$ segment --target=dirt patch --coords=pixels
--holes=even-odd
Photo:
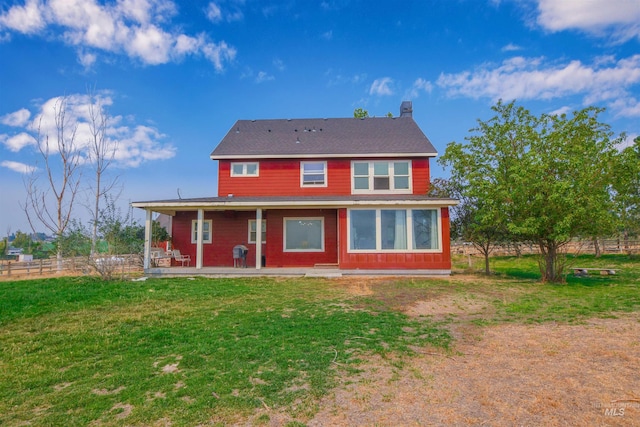
[[[634,315],[618,319],[598,319],[589,321],[586,325],[502,325],[483,328],[479,337],[459,341],[452,354],[441,354],[436,350],[427,349],[418,356],[405,361],[405,368],[399,369],[388,361],[375,357],[369,360],[363,373],[356,377],[347,377],[344,384],[321,402],[319,411],[307,426],[377,425],[381,426],[430,425],[604,425],[640,425],[640,373],[636,367],[640,356],[640,316]]]
[[[131,413],[133,409],[133,405],[120,403],[116,403],[111,409],[110,412],[117,412],[115,416],[116,419],[123,419],[129,416]]]
[[[107,395],[112,395],[117,394],[124,390],[126,388],[123,386],[121,386],[117,388],[112,390],[104,389],[93,389],[92,392],[93,394],[102,396]]]
[[[491,303],[487,300],[476,297],[455,297],[449,296],[426,301],[418,301],[406,309],[405,313],[413,317],[426,316],[443,317],[449,315],[470,315],[479,313],[487,309]]]

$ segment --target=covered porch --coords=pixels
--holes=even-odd
[[[450,274],[450,260],[448,206],[455,204],[453,200],[431,198],[425,195],[352,195],[325,197],[312,196],[288,197],[220,197],[143,202],[135,202],[131,205],[146,211],[145,228],[144,271],[151,275],[227,275],[236,276],[263,275],[306,276],[312,274],[328,275],[333,268],[332,275],[381,275],[390,274],[435,275]],[[174,263],[159,265],[153,262],[152,229],[154,213],[166,214],[172,218],[169,225],[173,248],[190,257],[190,261],[186,266]],[[367,231],[373,236],[368,241],[372,244],[364,248],[358,246],[363,240],[356,240],[356,234],[361,232],[355,215],[364,212],[373,218],[377,215],[393,213],[395,227],[385,228],[385,232],[396,238],[396,246],[382,242],[380,220],[376,229],[373,222]],[[430,226],[421,228],[432,235],[433,245],[424,249],[412,243],[417,237],[418,225],[411,226],[414,212],[429,214]],[[237,245],[249,246],[247,268],[233,268],[232,249]],[[377,235],[377,247],[373,245]]]

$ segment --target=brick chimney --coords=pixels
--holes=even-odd
[[[401,103],[400,110],[400,117],[412,117],[412,101],[404,101]]]

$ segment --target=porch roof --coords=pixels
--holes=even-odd
[[[133,207],[171,214],[177,211],[192,211],[200,209],[209,210],[243,210],[268,209],[331,208],[389,206],[425,206],[436,207],[453,206],[458,204],[458,200],[447,198],[435,198],[424,195],[398,194],[388,195],[359,195],[337,196],[303,196],[237,197],[212,197],[131,202]]]

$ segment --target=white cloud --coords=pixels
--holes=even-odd
[[[276,59],[273,60],[273,66],[279,71],[284,71],[286,67],[281,59],[276,58]]]
[[[94,54],[89,52],[84,52],[80,51],[79,53],[78,51],[78,62],[86,69],[87,69],[91,68],[96,61],[98,57]]]
[[[500,50],[504,52],[509,52],[522,50],[522,47],[519,46],[512,43],[509,43]]]
[[[431,92],[433,88],[433,84],[429,81],[425,80],[421,78],[417,78],[414,82],[411,88],[405,94],[404,99],[414,99],[418,97],[421,91],[428,93],[432,93]]]
[[[170,26],[169,21],[178,12],[175,4],[169,0],[121,0],[105,4],[99,3],[95,0],[28,0],[25,6],[13,6],[0,15],[0,28],[27,34],[43,33],[48,27],[56,31],[61,30],[60,37],[65,43],[79,48],[79,62],[86,67],[92,65],[96,59],[96,50],[119,54],[124,54],[145,64],[152,65],[162,64],[180,59],[186,54],[203,56],[213,62],[216,70],[221,71],[225,63],[234,60],[236,51],[222,41],[218,43],[206,42],[203,36],[194,37],[183,33],[177,28]],[[218,53],[211,56],[212,50]],[[93,53],[84,53],[91,49]]]
[[[43,16],[43,9],[39,0],[27,0],[24,6],[13,6],[4,14],[0,16],[0,29],[4,27],[26,34],[33,34],[43,29],[47,25]]]
[[[599,35],[610,33],[616,38],[624,40],[634,37],[640,38],[640,2],[636,0],[570,0],[566,1],[552,0],[538,0],[538,11],[537,24],[551,31],[560,31],[570,29],[576,29]]]
[[[547,63],[545,58],[534,58],[514,57],[498,65],[486,64],[473,71],[467,71],[456,74],[441,74],[437,81],[438,85],[446,90],[449,96],[462,96],[476,98],[487,97],[493,100],[504,99],[551,99],[574,95],[583,96],[584,104],[591,104],[596,102],[609,101],[611,107],[618,108],[622,100],[629,100],[629,91],[632,86],[640,83],[640,54],[614,62],[597,60],[592,64],[586,64],[576,60],[561,64]],[[627,115],[634,114],[635,109],[633,105],[627,105]]]
[[[216,2],[212,1],[207,6],[205,13],[208,19],[213,23],[219,23],[224,20],[228,22],[240,21],[244,19],[244,14],[240,8],[244,3],[244,1],[227,1],[223,10],[222,4],[225,1],[220,1]]]
[[[263,82],[275,80],[275,77],[271,75],[270,76],[267,72],[261,71],[260,71],[255,79],[256,83],[263,83]]]
[[[88,95],[75,94],[64,97],[56,97],[43,102],[40,106],[32,121],[21,124],[24,131],[15,136],[0,135],[0,142],[10,150],[16,152],[29,145],[38,144],[34,134],[38,132],[41,136],[40,140],[42,144],[48,143],[52,153],[55,153],[58,135],[56,123],[56,111],[59,111],[61,103],[65,102],[65,129],[68,136],[75,130],[75,148],[80,152],[82,157],[86,159],[88,155],[88,145],[92,137],[89,125],[91,104],[92,100]],[[131,123],[132,117],[124,118],[120,116],[109,117],[106,108],[114,103],[108,92],[100,92],[94,99],[93,107],[98,111],[102,110],[109,118],[106,131],[107,143],[115,149],[115,166],[125,168],[138,166],[143,162],[155,160],[167,159],[175,156],[176,150],[172,144],[164,142],[167,137],[154,127],[138,125]]]
[[[34,137],[24,132],[18,134],[10,137],[7,135],[0,135],[0,142],[7,147],[10,151],[14,152],[18,152],[23,148],[27,146],[37,143]]]
[[[206,11],[206,15],[209,20],[214,23],[219,23],[222,19],[222,12],[220,6],[218,6],[215,2],[211,2],[207,7]]]
[[[333,39],[333,33],[332,29],[321,34],[321,38],[325,40],[329,41]]]
[[[633,146],[635,143],[635,139],[640,135],[636,134],[631,133],[633,134],[627,134],[624,140],[619,144],[618,144],[616,148],[620,151],[624,150],[625,148]]]
[[[617,99],[610,104],[611,108],[616,111],[619,116],[632,117],[640,117],[640,101],[634,97],[625,98]]]
[[[571,112],[571,108],[568,106],[564,106],[559,108],[558,108],[548,113],[549,115],[553,115],[560,116],[564,114],[568,114]]]
[[[127,46],[127,51],[129,55],[142,59],[144,63],[153,65],[162,64],[169,62],[170,54],[173,42],[173,37],[156,26],[151,25],[143,29],[136,31],[131,41]]]
[[[0,117],[0,123],[10,126],[16,127],[20,127],[25,125],[28,121],[31,115],[30,111],[24,108],[14,112]]]
[[[36,167],[28,165],[23,163],[12,161],[1,161],[0,166],[7,168],[15,172],[26,174],[33,172],[38,169]]]
[[[392,79],[388,77],[378,79],[374,80],[370,88],[369,93],[371,95],[376,95],[381,96],[388,95],[392,95],[395,93],[391,87],[393,83]]]

